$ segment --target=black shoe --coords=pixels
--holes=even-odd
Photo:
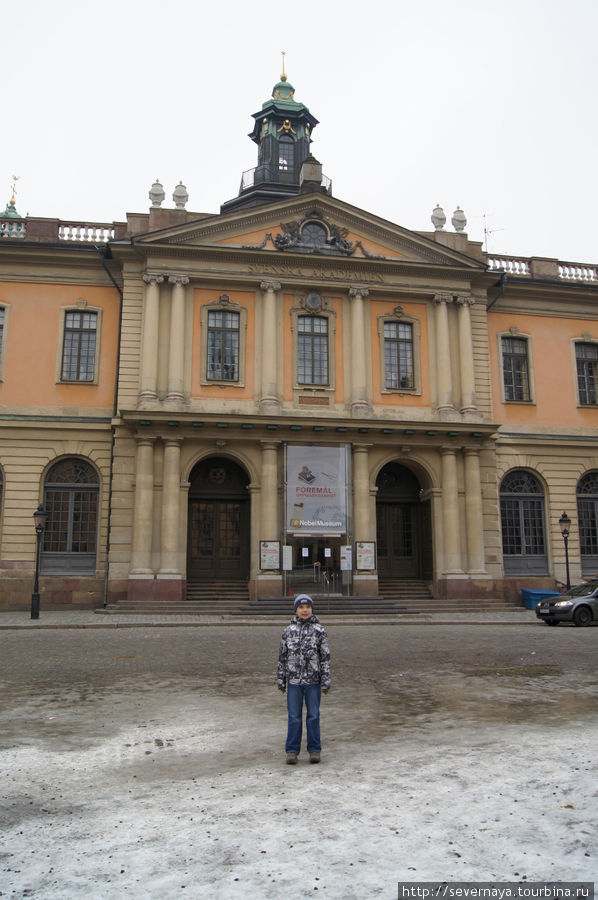
[[[286,754],[286,763],[289,765],[296,765],[298,760],[297,755],[298,754],[294,753],[291,752]]]

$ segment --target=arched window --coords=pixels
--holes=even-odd
[[[48,516],[41,557],[41,571],[47,574],[58,573],[94,573],[96,564],[99,481],[97,473],[91,465],[82,459],[72,458],[57,462],[47,474],[44,487],[44,503]]]
[[[588,473],[581,478],[577,487],[577,504],[582,572],[594,574],[598,569],[598,471]]]
[[[503,479],[500,490],[500,500],[504,570],[506,575],[515,574],[534,575],[547,574],[548,568],[545,534],[544,496],[541,484],[535,476],[524,470],[514,470]]]

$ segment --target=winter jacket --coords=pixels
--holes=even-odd
[[[319,622],[318,618],[313,614],[308,620],[301,620],[298,616],[294,616],[290,625],[284,629],[280,644],[277,679],[278,688],[285,691],[287,684],[320,684],[323,690],[330,688],[330,653],[326,630]]]

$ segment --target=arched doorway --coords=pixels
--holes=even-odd
[[[248,487],[249,479],[246,472],[232,460],[224,457],[211,457],[199,463],[191,472],[189,498],[187,569],[188,580],[240,580],[249,578],[249,529],[250,525]]]
[[[376,518],[377,522],[377,561],[379,578],[395,578],[428,579],[432,577],[431,515],[429,501],[421,501],[421,485],[416,475],[406,466],[392,462],[383,467],[377,478]]]

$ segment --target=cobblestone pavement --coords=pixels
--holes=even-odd
[[[396,880],[588,880],[596,872],[594,838],[598,823],[593,762],[598,734],[598,677],[595,671],[597,628],[547,628],[524,614],[521,625],[412,623],[406,626],[330,624],[333,688],[323,702],[323,760],[321,766],[284,766],[285,702],[273,683],[281,624],[149,627],[136,620],[137,627],[8,627],[0,633],[0,764],[2,772],[0,895],[43,900],[69,900],[92,896],[104,900],[204,899],[315,897],[348,900],[396,897]]]

